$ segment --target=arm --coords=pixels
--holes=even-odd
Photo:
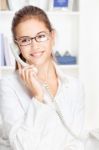
[[[71,85],[69,90],[70,100],[69,106],[70,112],[70,117],[69,115],[70,119],[71,117],[70,124],[68,124],[69,129],[70,128],[74,135],[73,136],[70,132],[70,135],[68,137],[67,144],[69,148],[70,145],[70,150],[83,150],[85,146],[84,143],[84,119],[85,115],[84,112],[85,114],[84,98],[84,90],[80,82],[79,81],[74,79],[75,80],[71,82]]]
[[[76,82],[75,80],[74,87],[72,84],[73,92],[74,90],[72,97],[73,95],[73,105],[72,109],[73,119],[73,126],[72,126],[74,130],[75,134],[76,134],[79,136],[77,137],[85,135],[84,134],[84,130],[85,116],[85,97],[84,88],[81,83],[77,80]]]
[[[36,126],[39,122],[36,123],[36,119],[37,120],[39,121],[40,117],[39,115],[41,114],[41,118],[44,116],[42,116],[45,109],[44,108],[43,109],[41,104],[40,101],[37,107],[36,103],[38,102],[34,103],[32,102],[36,101],[33,97],[25,113],[24,111],[20,104],[19,100],[15,91],[16,87],[14,87],[14,85],[11,81],[4,79],[6,80],[1,80],[0,85],[0,112],[2,119],[1,131],[0,135],[2,142],[3,147],[5,144],[5,147],[10,146],[14,149],[17,150],[23,150],[23,146],[25,150],[25,141],[28,146],[29,144],[27,143],[31,142],[30,143],[32,142],[34,147],[36,146],[39,140],[40,135],[40,131],[38,131],[38,127]],[[31,140],[29,142],[28,138],[29,139],[31,139],[35,142],[33,143]],[[38,132],[38,137],[37,135]],[[39,105],[40,107],[38,107]]]
[[[2,81],[0,85],[1,85],[0,88],[0,112],[2,116],[3,121],[2,128],[3,129],[2,131],[3,133],[1,138],[4,140],[5,140],[5,144],[8,142],[12,149],[13,148],[15,150],[25,150],[29,149],[29,150],[44,149],[49,150],[53,148],[53,146],[55,150],[58,150],[58,146],[59,147],[61,142],[59,138],[60,136],[63,141],[62,137],[63,139],[65,135],[62,134],[65,133],[58,130],[62,127],[56,124],[60,123],[60,121],[57,122],[56,117],[57,117],[55,112],[48,106],[47,105],[40,102],[37,99],[33,98],[32,99],[25,113],[23,111],[18,100],[18,98],[14,91],[13,86],[10,85],[11,81],[2,82],[4,81]],[[56,138],[57,136],[57,140]]]
[[[85,115],[84,114],[85,110],[84,95],[84,90],[80,82],[76,79],[72,77],[68,76],[67,77],[62,74],[64,78],[63,77],[63,82],[62,87],[60,91],[60,95],[61,96],[57,97],[56,103],[57,102],[59,109],[61,113],[61,115],[63,119],[63,124],[65,124],[65,132],[67,132],[66,142],[65,147],[66,150],[84,150],[85,145],[84,140],[85,142],[84,135],[84,119]]]
[[[1,78],[0,83],[0,109],[1,121],[0,136],[1,140],[0,141],[1,141],[0,145],[7,147],[9,147],[10,146],[8,138],[9,136],[10,131],[12,127],[15,123],[20,118],[23,116],[24,112],[20,105],[19,101],[13,89],[13,87],[11,87],[11,81],[6,80],[2,80]],[[14,86],[13,83],[12,85]]]

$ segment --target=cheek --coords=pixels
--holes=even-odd
[[[54,41],[52,39],[48,42],[48,46],[51,51],[54,45]]]
[[[52,43],[48,43],[46,48],[46,52],[49,58],[50,55],[51,56],[53,48],[53,44]]]
[[[26,56],[24,55],[28,55],[29,51],[30,51],[28,47],[20,47],[20,53],[21,51],[22,55]]]
[[[20,51],[23,57],[27,60],[28,59],[28,55],[27,52],[22,49],[20,49]]]
[[[46,49],[49,53],[52,49],[52,43],[48,42],[46,46]]]

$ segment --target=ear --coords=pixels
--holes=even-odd
[[[56,32],[54,29],[51,31],[52,43],[54,47],[55,44]]]

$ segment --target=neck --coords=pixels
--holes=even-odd
[[[50,61],[44,65],[43,66],[42,68],[41,66],[38,72],[38,78],[41,83],[44,88],[45,86],[45,88],[50,96],[51,96],[52,99],[54,95],[55,97],[58,85],[57,75],[55,69],[54,65],[52,61]]]
[[[53,67],[53,62],[50,60],[43,65],[39,67],[38,68],[39,72],[38,70],[38,78],[43,82],[48,82],[48,81],[50,77],[50,75],[54,74],[55,72],[54,65]]]

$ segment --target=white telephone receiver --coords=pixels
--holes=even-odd
[[[19,57],[20,52],[17,46],[13,43],[11,43],[10,48],[11,46],[11,50],[17,62],[18,61],[22,66],[25,66],[23,67],[30,65],[26,63]]]
[[[28,64],[22,60],[19,56],[20,52],[17,46],[13,43],[10,44],[11,50],[16,60],[17,61],[24,67],[29,66],[29,64]],[[35,67],[33,67],[33,70],[37,73],[38,73],[38,69]]]

